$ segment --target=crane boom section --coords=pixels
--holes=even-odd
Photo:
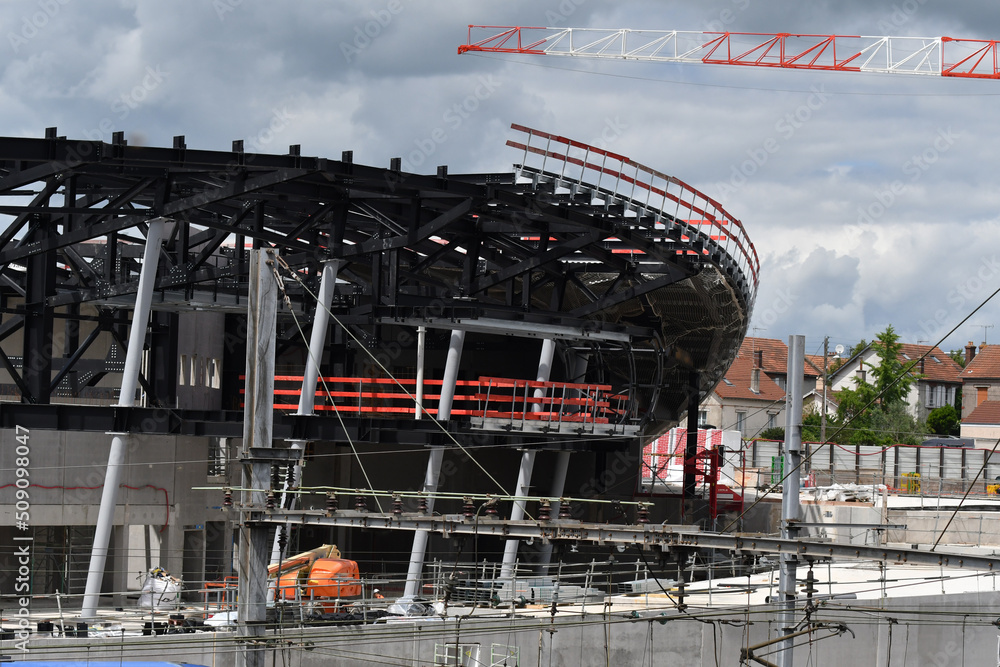
[[[474,52],[570,56],[607,59],[767,67],[794,69],[904,74],[972,78],[1000,78],[996,40],[957,39],[946,37],[909,37],[818,35],[782,33],[757,33],[495,26],[470,26],[467,43],[458,47],[458,53]]]

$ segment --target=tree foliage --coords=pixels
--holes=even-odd
[[[933,410],[928,414],[927,421],[928,429],[933,433],[939,435],[954,435],[956,436],[960,434],[960,419],[959,414],[955,407],[951,405],[944,405]]]
[[[916,378],[911,372],[904,372],[904,364],[899,360],[902,346],[891,324],[881,333],[871,347],[879,359],[877,364],[866,363],[872,382],[855,378],[855,388],[841,391],[838,396],[838,421],[845,427],[836,440],[842,444],[858,444],[886,446],[899,443],[918,444],[922,429],[915,418],[908,413],[907,395]]]

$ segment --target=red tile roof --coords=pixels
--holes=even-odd
[[[962,424],[972,424],[995,425],[1000,424],[1000,401],[985,401],[979,405],[966,417],[962,419]]]
[[[738,355],[741,359],[744,355],[752,361],[755,352],[762,352],[762,368],[764,372],[774,375],[787,375],[787,359],[788,351],[786,343],[777,339],[746,337],[743,342]],[[807,360],[805,367],[805,377],[818,377],[822,373],[817,371]],[[820,364],[819,368],[822,369],[822,357],[819,356]]]
[[[972,360],[960,374],[960,378],[964,380],[969,379],[1000,379],[1000,345],[984,345]]]
[[[714,391],[722,399],[756,400],[769,401],[783,400],[785,392],[768,374],[770,368],[781,368],[777,373],[783,375],[787,372],[787,348],[779,341],[768,339],[744,339],[740,352],[727,373],[724,379],[719,382]],[[759,392],[751,392],[751,387],[754,350],[763,351],[764,370],[760,373]],[[780,360],[781,366],[774,360]]]
[[[922,374],[925,381],[938,382],[961,382],[962,367],[958,364],[947,354],[935,346],[908,344],[903,343],[901,347],[900,354],[900,360],[906,368],[915,360],[926,354],[923,360],[923,370],[919,364],[911,369],[912,374]]]

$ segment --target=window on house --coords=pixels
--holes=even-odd
[[[786,380],[785,376],[778,376],[774,378],[777,385],[784,391],[786,387]]]
[[[976,387],[977,397],[976,405],[978,406],[987,400],[988,387]]]
[[[774,428],[776,425],[776,413],[768,413],[767,418],[767,428]]]
[[[743,435],[745,435],[746,423],[746,411],[736,411],[736,429]]]
[[[708,424],[707,415],[707,410],[699,410],[698,415],[698,423],[699,427],[703,427]]]

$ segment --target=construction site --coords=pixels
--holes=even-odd
[[[641,665],[904,665],[999,664],[996,569],[1000,569],[1000,461],[984,448],[879,446],[802,442],[804,336],[789,336],[779,403],[784,411],[785,441],[758,440],[699,421],[702,406],[736,361],[749,330],[761,279],[761,258],[737,213],[681,179],[597,146],[514,122],[495,160],[513,168],[489,173],[410,173],[396,157],[386,167],[356,163],[350,150],[335,158],[303,155],[299,144],[280,152],[202,150],[176,135],[171,146],[130,145],[121,131],[108,142],[64,136],[53,126],[41,138],[0,137],[0,468],[2,660],[174,660],[202,665]],[[973,40],[472,27],[459,51],[997,79],[996,43]]]

